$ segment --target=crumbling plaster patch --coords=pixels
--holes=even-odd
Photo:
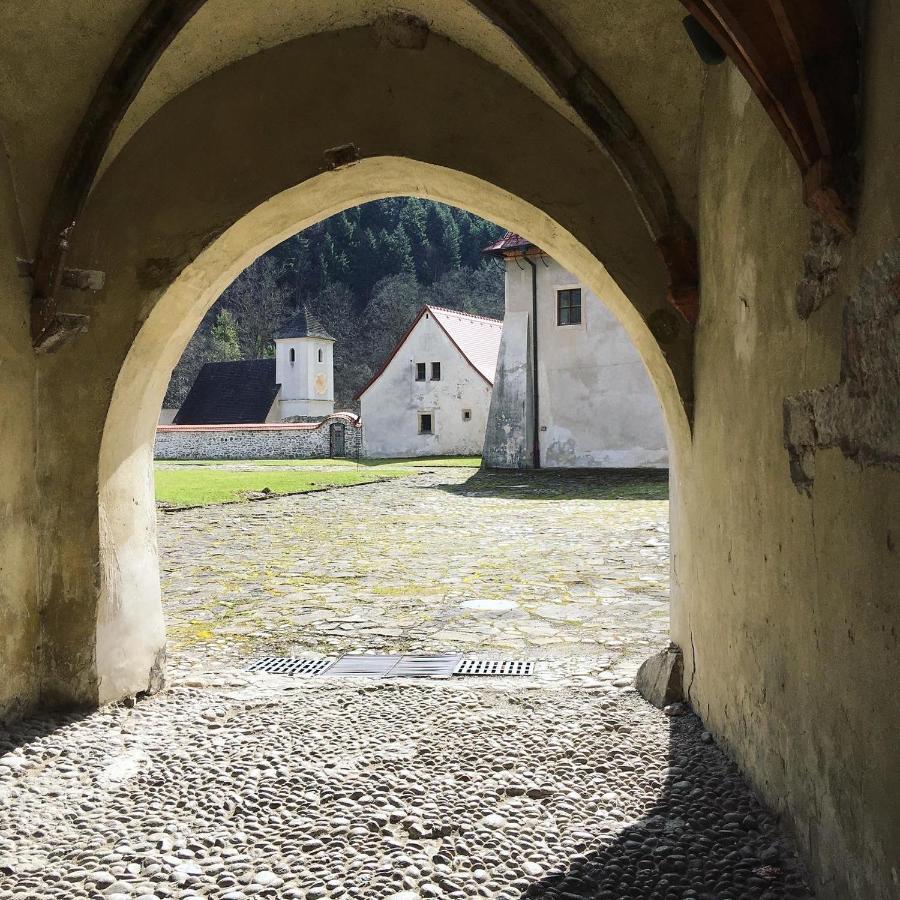
[[[841,233],[829,225],[816,213],[811,213],[810,242],[804,258],[804,276],[798,286],[795,303],[797,313],[801,319],[806,319],[826,301],[834,293],[842,257],[841,252]]]
[[[815,476],[815,456],[818,449],[839,448],[845,456],[863,466],[881,465],[900,470],[900,242],[899,238],[862,277],[857,292],[848,299],[844,309],[842,336],[841,376],[838,384],[819,389],[808,390],[787,398],[784,403],[784,443],[789,452],[791,477],[798,489],[810,494]]]

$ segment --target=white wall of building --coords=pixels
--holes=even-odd
[[[278,403],[278,418],[282,419],[293,416],[322,418],[334,412],[333,353],[334,342],[326,339],[307,337],[275,340],[276,382],[281,385]],[[289,358],[294,350],[294,359]]]
[[[668,455],[662,411],[646,369],[623,328],[596,295],[580,285],[575,278],[550,257],[536,258],[538,285],[538,308],[537,325],[540,459],[542,467],[667,467]],[[511,259],[506,262],[506,321],[532,313],[532,275],[530,266],[522,260]],[[557,325],[557,291],[574,287],[582,288],[582,315],[580,325]],[[503,374],[498,368],[497,387]]]
[[[364,426],[364,452],[367,457],[408,457],[442,455],[481,455],[492,388],[461,354],[427,310],[380,376],[365,390],[360,399],[361,419]],[[423,412],[433,416],[433,434],[419,434],[419,416]],[[431,381],[431,362],[441,362],[441,381]],[[426,362],[426,381],[416,381],[416,363]],[[471,419],[464,419],[465,410],[471,411]]]

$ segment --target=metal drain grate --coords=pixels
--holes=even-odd
[[[420,678],[449,678],[453,676],[529,676],[534,674],[535,665],[534,661],[465,659],[459,652],[438,654],[406,654],[402,655],[346,654],[337,659],[325,658],[263,657],[253,661],[247,667],[248,671],[290,676],[363,676],[387,678],[407,677]]]
[[[534,674],[535,663],[531,661],[515,660],[496,660],[462,659],[453,673],[456,676],[529,676]]]
[[[317,659],[285,657],[264,657],[252,662],[248,667],[249,671],[292,676],[321,674],[334,664],[334,660],[330,658]]]
[[[462,654],[447,653],[445,654],[428,654],[404,655],[388,673],[384,677],[413,677],[450,678],[453,674],[462,660]]]
[[[400,660],[401,655],[391,655],[359,654],[353,655],[347,654],[340,657],[326,673],[330,676],[335,675],[386,676]]]

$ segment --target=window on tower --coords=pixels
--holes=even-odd
[[[557,324],[561,326],[582,324],[582,301],[580,288],[574,289],[565,289],[557,291]]]
[[[323,362],[323,349],[319,347],[318,352],[318,361],[319,363]]]
[[[295,348],[290,348],[289,353],[289,360],[292,365],[295,361]]]

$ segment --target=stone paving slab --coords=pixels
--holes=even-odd
[[[665,498],[665,475],[518,474],[473,474],[471,469],[442,469],[426,474],[341,491],[161,514],[159,528],[163,587],[173,659],[208,666],[215,660],[233,663],[243,655],[334,655],[357,652],[460,652],[542,659],[541,677],[629,678],[640,661],[665,642],[668,629],[668,502],[664,499],[640,499],[645,495]]]

